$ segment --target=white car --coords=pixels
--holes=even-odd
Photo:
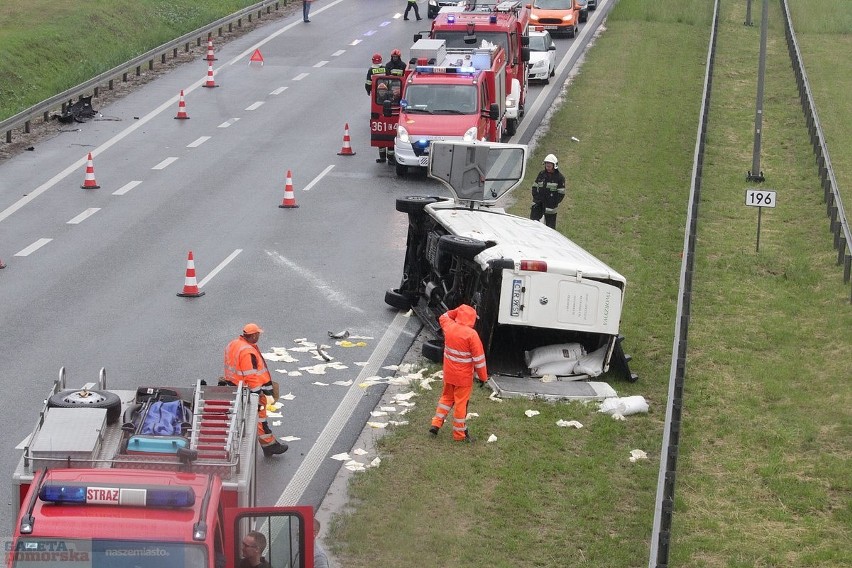
[[[529,31],[529,38],[530,58],[528,64],[528,80],[540,80],[547,84],[555,74],[556,46],[548,31]]]

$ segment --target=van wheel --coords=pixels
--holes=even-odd
[[[398,162],[396,163],[395,164],[395,169],[396,175],[400,177],[404,177],[407,173],[407,166],[403,165]]]
[[[404,213],[419,213],[423,211],[424,207],[428,204],[438,202],[439,198],[431,196],[408,196],[396,199],[396,211]]]
[[[403,293],[398,289],[391,290],[387,290],[385,294],[385,303],[392,307],[402,311],[406,311],[411,309],[416,299],[409,294]]]
[[[457,235],[444,235],[440,237],[438,245],[439,254],[445,254],[456,255],[468,260],[472,259],[489,246],[486,242],[471,238]]]
[[[423,344],[421,352],[423,357],[430,361],[437,363],[441,363],[443,360],[444,342],[441,340],[429,340]]]
[[[113,424],[120,418],[121,400],[119,396],[112,392],[93,390],[90,391],[80,390],[74,391],[65,391],[52,395],[48,400],[48,407],[59,408],[103,408],[107,410],[106,416],[108,424]]]

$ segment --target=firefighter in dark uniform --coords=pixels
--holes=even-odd
[[[546,226],[556,229],[556,215],[558,206],[565,196],[565,177],[558,170],[558,161],[554,154],[548,154],[544,160],[544,169],[538,174],[532,187],[532,202],[530,218],[536,221],[540,220],[543,214]]]
[[[372,57],[372,64],[367,72],[365,84],[365,88],[368,95],[371,93],[372,83],[372,77],[375,75],[385,75],[387,72],[385,67],[382,63],[382,56],[378,53],[374,53]]]
[[[403,75],[406,68],[406,63],[401,60],[401,51],[398,49],[394,49],[391,53],[390,60],[385,66],[387,74],[400,77]]]

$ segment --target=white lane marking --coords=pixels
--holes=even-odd
[[[369,31],[364,33],[363,35],[369,37],[376,34],[376,30],[371,30]]]
[[[240,118],[233,118],[219,125],[218,124],[218,128],[226,128],[232,125],[237,122]]]
[[[368,377],[375,376],[409,319],[399,311],[371,355],[367,363],[362,369],[337,408],[286,487],[276,502],[277,507],[294,505],[300,503],[304,492],[326,458],[333,444],[338,438],[344,427],[348,422],[359,402],[363,400],[365,391],[359,385]]]
[[[344,54],[347,51],[345,50],[339,50],[330,55],[333,57],[337,57]]]
[[[329,165],[304,188],[303,187],[303,191],[308,191],[329,172],[334,168],[334,165]]]
[[[299,81],[308,76],[309,76],[309,73],[302,73],[291,79],[294,81]]]
[[[276,262],[283,265],[300,276],[314,287],[330,301],[344,308],[360,313],[364,313],[362,309],[357,307],[354,303],[350,301],[339,291],[309,270],[297,264],[276,251],[266,250],[266,253]]]
[[[139,180],[135,180],[129,182],[111,194],[114,195],[123,195],[142,183],[143,182]]]
[[[174,162],[178,160],[178,157],[168,157],[162,161],[150,169],[154,170],[163,170]]]
[[[186,146],[189,148],[195,148],[201,145],[212,137],[208,136],[202,136],[197,139],[191,143]]]
[[[238,255],[242,252],[242,249],[235,249],[231,254],[198,283],[198,287],[201,288]]]
[[[78,224],[95,213],[101,209],[99,208],[88,208],[67,222],[67,224]]]
[[[354,46],[358,45],[363,40],[357,39],[353,41],[348,45]]]
[[[281,93],[287,89],[287,88],[285,85],[284,87],[280,87],[274,90],[269,94],[273,95],[277,95]]]
[[[385,27],[391,24],[391,22],[389,21],[385,21],[380,24],[380,27]]]
[[[320,61],[313,65],[314,68],[320,68],[324,66],[329,63],[329,61],[323,60]]]
[[[32,244],[13,255],[19,257],[25,257],[34,252],[40,248],[53,240],[54,239],[48,238],[41,238]]]
[[[265,103],[262,101],[257,101],[245,109],[247,111],[253,111],[257,109],[263,105]]]

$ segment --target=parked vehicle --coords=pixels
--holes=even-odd
[[[575,37],[579,30],[580,8],[575,0],[534,0],[531,6],[530,24],[534,26],[541,26],[552,34],[565,34],[570,38]]]
[[[550,78],[555,75],[556,47],[555,43],[548,31],[530,31],[529,36],[530,60],[528,66],[528,78],[530,81],[537,80],[543,81],[545,84],[549,83]]]
[[[614,395],[614,390],[605,383],[581,382],[606,372],[613,361],[631,382],[638,378],[630,372],[618,334],[627,279],[562,234],[539,222],[509,214],[495,204],[519,185],[525,174],[526,146],[456,141],[433,143],[428,173],[449,187],[453,198],[414,196],[396,199],[396,210],[409,215],[406,251],[400,286],[386,292],[385,302],[396,309],[413,310],[437,338],[424,344],[423,356],[434,361],[442,361],[443,347],[438,319],[444,312],[466,302],[477,310],[478,318],[475,327],[483,342],[492,387],[500,394],[529,393],[548,398],[600,398]],[[562,360],[548,360],[546,367],[530,358],[543,350],[551,351]],[[543,382],[538,379],[546,373],[558,380]]]
[[[447,7],[461,7],[465,5],[465,0],[428,0],[427,7],[427,14],[428,18],[435,18],[442,8]]]

